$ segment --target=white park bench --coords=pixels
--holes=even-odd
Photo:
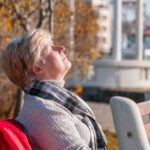
[[[116,96],[117,97],[112,97],[110,100],[110,102],[112,113],[114,123],[119,146],[120,150],[150,150],[149,140],[150,136],[150,123],[148,123],[149,119],[150,109],[150,101],[146,101],[141,103],[136,104],[134,101],[128,98]],[[146,122],[144,121],[142,120],[146,120]],[[146,117],[147,115],[147,119]]]

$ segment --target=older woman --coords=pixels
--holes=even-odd
[[[93,150],[106,150],[106,140],[101,128],[99,124],[96,122],[95,117],[92,111],[89,107],[81,98],[64,88],[64,77],[70,68],[71,64],[67,58],[64,53],[64,47],[60,46],[55,46],[52,41],[49,33],[40,29],[34,29],[34,30],[27,32],[24,36],[9,43],[2,55],[2,63],[3,69],[10,80],[15,84],[23,89],[25,93],[24,100],[24,104],[20,114],[16,119],[18,121],[22,124],[24,128],[24,132],[27,136],[31,145],[34,150]]]

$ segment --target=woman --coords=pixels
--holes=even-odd
[[[34,30],[27,32],[24,36],[9,43],[2,55],[2,63],[3,69],[10,80],[15,84],[23,89],[25,93],[24,100],[24,104],[20,114],[16,119],[18,121],[23,125],[24,129],[24,133],[26,134],[33,149],[34,150],[93,150],[106,150],[106,140],[101,128],[99,124],[95,121],[95,117],[92,111],[89,107],[81,98],[67,90],[63,88],[64,84],[64,77],[70,68],[71,64],[67,58],[64,53],[64,47],[60,46],[55,46],[52,41],[49,33],[40,29],[34,29]]]

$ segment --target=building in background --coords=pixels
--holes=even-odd
[[[136,6],[137,4],[136,11],[136,31],[135,50],[135,54],[133,59],[123,59],[122,50],[122,0],[115,0],[114,3],[114,21],[113,28],[112,49],[112,55],[107,57],[102,57],[97,60],[93,63],[93,67],[91,67],[91,70],[92,78],[86,79],[88,80],[82,81],[72,80],[72,84],[79,83],[84,88],[82,97],[88,100],[104,101],[108,101],[111,96],[117,95],[130,97],[131,99],[135,99],[138,101],[143,101],[144,99],[144,92],[148,90],[150,90],[150,61],[144,60],[143,55],[144,55],[143,50],[144,47],[143,38],[149,40],[149,36],[148,32],[145,32],[143,37],[143,10],[144,8],[143,1],[137,1]]]
[[[136,55],[136,32],[134,31],[130,32],[129,32],[127,36],[127,44],[124,50],[123,51],[123,58],[126,59],[134,59]],[[145,31],[144,29],[143,36],[143,59],[146,60],[150,60],[150,29],[146,29]]]
[[[100,53],[104,54],[108,54],[110,53],[111,43],[111,27],[110,16],[110,12],[104,0],[92,0],[91,2],[95,10],[97,11],[98,15],[97,23],[99,24],[99,29],[97,33],[98,40],[97,47],[100,51]]]

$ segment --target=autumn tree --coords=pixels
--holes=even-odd
[[[49,30],[51,30],[51,24],[49,20],[51,19],[51,1],[49,0],[36,0],[38,1],[30,0],[5,0],[0,0],[0,27],[1,31],[0,36],[1,40],[0,41],[0,50],[1,52],[9,41],[16,38],[20,36],[25,32],[33,28],[45,28]],[[18,94],[16,94],[17,88],[17,87],[10,83],[7,79],[5,75],[0,71],[0,84],[1,82],[0,91],[0,117],[3,118],[7,118],[11,116],[12,117],[15,106],[16,101],[15,100]]]
[[[48,31],[52,32],[53,36],[54,43],[59,45],[63,45],[66,49],[67,54],[71,59],[73,66],[70,75],[76,71],[83,75],[85,74],[89,64],[93,60],[97,58],[98,54],[98,49],[96,48],[96,44],[97,40],[96,33],[98,26],[97,21],[96,23],[97,15],[93,9],[91,4],[80,0],[35,0],[0,0],[0,31],[1,29],[0,38],[1,38],[0,43],[0,51],[2,51],[8,42],[20,36],[25,32],[33,28],[42,28]],[[0,104],[1,108],[0,117],[1,117],[3,111],[3,117],[7,118],[13,114],[12,107],[15,108],[15,100],[17,88],[11,84],[0,70],[0,84],[1,82],[0,91]],[[70,2],[74,2],[74,11],[71,7],[73,3]],[[73,41],[73,45],[69,44]],[[1,107],[5,105],[7,107]],[[70,36],[72,37],[70,40]],[[5,108],[5,110],[2,109]]]
[[[87,70],[90,63],[98,57],[99,52],[96,45],[97,41],[96,31],[97,31],[99,26],[98,25],[96,21],[97,21],[98,14],[96,12],[93,8],[91,4],[84,1],[79,0],[75,0],[74,3],[75,7],[75,11],[73,12],[66,0],[58,0],[54,7],[54,42],[59,45],[64,45],[66,49],[67,53],[71,60],[73,65],[71,72],[71,74],[74,72],[78,72],[80,76],[81,75],[85,75]],[[74,15],[74,39],[73,37],[74,43],[73,52],[70,47],[70,30],[69,30],[71,22],[71,16]],[[70,57],[70,52],[71,54],[73,53],[73,57],[72,55]]]

